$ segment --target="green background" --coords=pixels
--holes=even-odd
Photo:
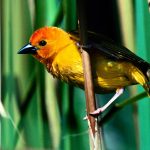
[[[68,31],[73,30],[77,28],[76,1],[62,0],[23,0],[1,0],[1,64],[2,86],[1,90],[2,96],[2,102],[9,115],[8,118],[1,116],[1,147],[3,150],[16,149],[28,149],[77,150],[89,149],[88,130],[88,126],[86,121],[83,121],[83,117],[86,115],[85,98],[84,91],[80,89],[71,86],[55,79],[49,74],[48,74],[43,65],[38,62],[32,57],[28,55],[17,55],[17,51],[23,46],[28,43],[30,35],[38,28],[45,26],[55,26],[60,27]],[[148,150],[150,147],[150,102],[148,98],[145,98],[135,104],[127,106],[117,113],[103,125],[103,131],[105,146],[107,150]],[[149,14],[147,1],[139,0],[132,1],[130,0],[120,1],[122,0],[114,2],[116,6],[112,5],[105,7],[106,11],[103,15],[107,18],[107,10],[111,7],[113,16],[116,20],[115,24],[116,28],[113,32],[117,35],[116,39],[121,37],[121,43],[130,49],[146,60],[150,62],[150,46],[149,42],[150,36],[150,14]],[[118,101],[134,96],[144,90],[139,86],[127,89]],[[105,104],[112,94],[106,95],[96,95],[97,99],[102,99]],[[96,19],[92,22],[94,29],[96,23]],[[93,6],[98,7],[94,1],[93,2]],[[92,14],[93,10],[92,9],[87,12]]]

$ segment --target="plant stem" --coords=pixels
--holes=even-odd
[[[82,45],[85,46],[87,45],[87,31],[86,26],[87,28],[86,21],[86,14],[85,12],[86,10],[84,1],[81,1],[77,0],[78,11],[79,23],[80,37],[82,57],[83,63],[84,79],[85,80],[84,83],[86,99],[86,103],[88,119],[89,119],[91,127],[94,136],[95,134],[95,119],[91,116],[89,116],[89,113],[94,111],[95,109],[95,100],[93,84],[92,80],[91,65],[89,53],[82,48]]]
[[[92,70],[91,65],[90,56],[88,52],[84,50],[84,46],[85,48],[87,45],[87,30],[86,13],[86,4],[87,2],[83,0],[82,1],[78,0],[77,0],[78,16],[79,20],[80,40],[82,56],[83,65],[84,77],[84,83],[86,99],[87,117],[88,122],[89,126],[90,145],[90,148],[93,150],[95,150],[102,149],[103,145],[102,147],[103,144],[101,144],[102,142],[102,136],[100,136],[99,132],[100,130],[97,121],[97,117],[96,120],[93,116],[89,115],[92,112],[96,109],[96,105],[95,98],[93,82],[92,74]]]

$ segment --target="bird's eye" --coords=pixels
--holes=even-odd
[[[48,43],[44,40],[41,40],[39,43],[40,46],[44,46]]]

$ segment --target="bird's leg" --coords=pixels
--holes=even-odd
[[[98,109],[91,113],[90,114],[90,115],[95,116],[99,115],[100,113],[105,111],[118,97],[123,93],[124,89],[122,88],[118,89],[117,89],[115,94],[103,107],[99,108]]]

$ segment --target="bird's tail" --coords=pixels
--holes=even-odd
[[[132,72],[132,76],[136,82],[143,86],[143,87],[147,93],[148,95],[149,97],[150,95],[150,88],[149,79],[150,79],[146,73],[146,75],[140,70],[136,67],[135,66]],[[149,72],[150,74],[150,71]]]

